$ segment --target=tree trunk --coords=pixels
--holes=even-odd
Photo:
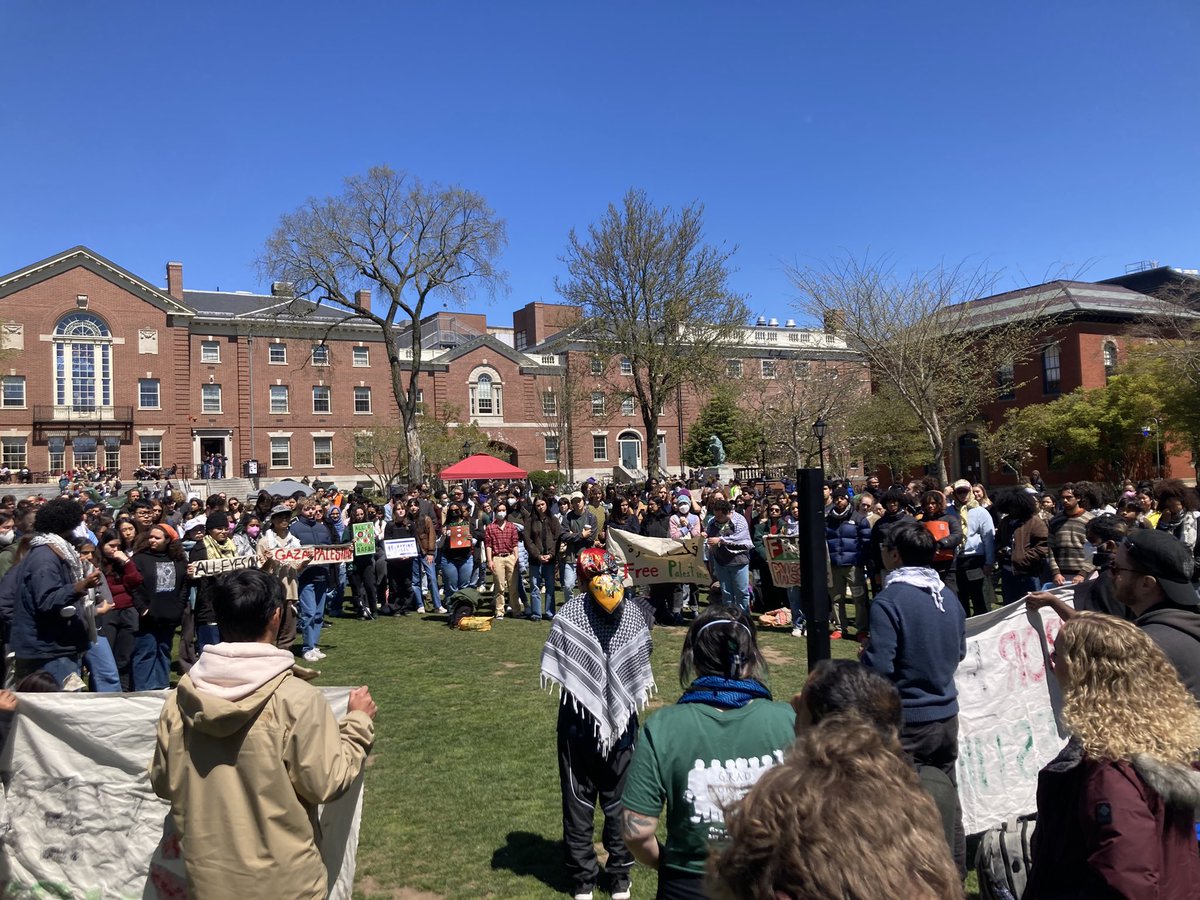
[[[410,485],[419,485],[425,478],[424,466],[425,462],[424,455],[417,430],[416,415],[405,415],[404,426],[405,441],[408,449],[408,476]]]
[[[648,415],[644,407],[643,412],[644,425],[646,429],[647,451],[647,477],[658,477],[660,469],[659,446],[657,431],[657,405],[654,401],[652,397]]]

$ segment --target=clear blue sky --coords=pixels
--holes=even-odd
[[[1143,258],[1178,266],[1200,266],[1196,221],[1200,203],[1200,71],[1195,64],[1200,7],[1194,0],[1025,3],[405,2],[90,2],[2,0],[0,26],[5,49],[0,87],[0,271],[6,272],[81,242],[160,285],[167,259],[182,259],[187,288],[259,290],[254,261],[280,214],[378,162],[481,192],[507,221],[509,292],[488,310],[498,325],[528,300],[553,301],[567,230],[593,221],[630,186],[643,187],[657,204],[705,203],[709,239],[738,247],[734,283],[756,311],[786,317],[792,290],[782,267],[844,253],[890,254],[902,270],[966,258],[1003,272],[1002,288],[1028,283],[1063,265],[1102,279]]]

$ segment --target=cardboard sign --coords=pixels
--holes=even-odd
[[[767,554],[767,561],[773,583],[778,587],[792,587],[801,585],[800,562],[798,548],[799,539],[797,535],[786,536],[782,535],[764,535],[764,544]]]
[[[703,540],[690,536],[683,540],[649,537],[610,528],[607,540],[607,549],[621,565],[625,584],[687,583],[710,584],[710,576],[702,557]]]
[[[210,577],[242,569],[256,567],[257,559],[254,554],[241,555],[230,558],[199,560],[190,564],[193,568],[193,578],[199,578]]]
[[[446,527],[445,531],[447,544],[448,549],[460,549],[472,547],[472,540],[469,526],[462,525]]]
[[[306,560],[311,560],[313,564],[335,564],[352,561],[354,555],[353,544],[341,544],[339,545],[309,545],[291,548],[279,548],[271,551],[271,557],[278,562],[294,566]]]
[[[958,785],[966,834],[976,834],[1011,817],[1035,813],[1037,776],[1040,769],[1061,751],[1067,737],[1058,727],[1056,714],[1061,708],[1061,695],[1055,678],[1046,665],[1062,622],[1052,610],[1029,611],[1019,602],[966,620],[966,655],[954,676],[959,693],[959,753],[957,763]],[[1064,597],[1070,603],[1072,595],[1069,591]]]
[[[376,537],[373,523],[357,523],[352,525],[352,540],[355,556],[374,555],[376,550]]]
[[[384,540],[385,558],[391,560],[414,558],[418,555],[417,540],[413,538],[403,538],[399,539]]]

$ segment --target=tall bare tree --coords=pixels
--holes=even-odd
[[[562,297],[582,307],[584,318],[578,333],[605,360],[623,357],[632,361],[632,394],[639,407],[646,434],[648,470],[656,474],[661,468],[658,435],[659,409],[674,398],[680,386],[717,376],[724,364],[724,355],[746,322],[749,313],[744,299],[728,287],[732,250],[722,250],[704,242],[702,205],[692,204],[677,211],[654,207],[644,191],[629,189],[619,206],[610,204],[605,214],[582,235],[571,229],[564,261],[568,276],[555,284]]]
[[[505,225],[480,195],[464,189],[423,183],[413,176],[378,165],[365,174],[347,178],[342,193],[321,199],[311,198],[295,211],[284,214],[268,241],[259,265],[270,278],[291,283],[296,297],[346,310],[347,320],[366,320],[382,329],[390,370],[392,390],[400,416],[409,478],[415,482],[422,478],[425,468],[418,426],[418,393],[423,355],[420,322],[430,297],[462,303],[476,286],[493,292],[505,282],[496,262],[506,241]],[[368,308],[357,304],[354,297],[359,288],[370,288],[377,294]],[[401,350],[401,341],[406,337],[410,354]]]
[[[899,276],[885,260],[842,258],[811,268],[793,268],[788,272],[800,295],[796,305],[801,314],[841,331],[850,346],[862,353],[875,379],[891,385],[900,399],[912,409],[924,432],[942,484],[949,482],[944,451],[949,441],[977,420],[982,408],[999,397],[1002,387],[1001,370],[1018,365],[1040,349],[1038,338],[1051,325],[1039,308],[1019,317],[989,317],[970,301],[994,294],[995,275],[962,265]]]

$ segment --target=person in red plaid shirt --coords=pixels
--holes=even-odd
[[[503,619],[508,607],[518,616],[523,615],[523,607],[518,595],[516,581],[513,576],[516,563],[516,548],[520,538],[520,533],[516,526],[507,521],[507,508],[501,503],[496,509],[494,521],[485,527],[484,540],[488,570],[492,572],[494,580],[495,619]]]

